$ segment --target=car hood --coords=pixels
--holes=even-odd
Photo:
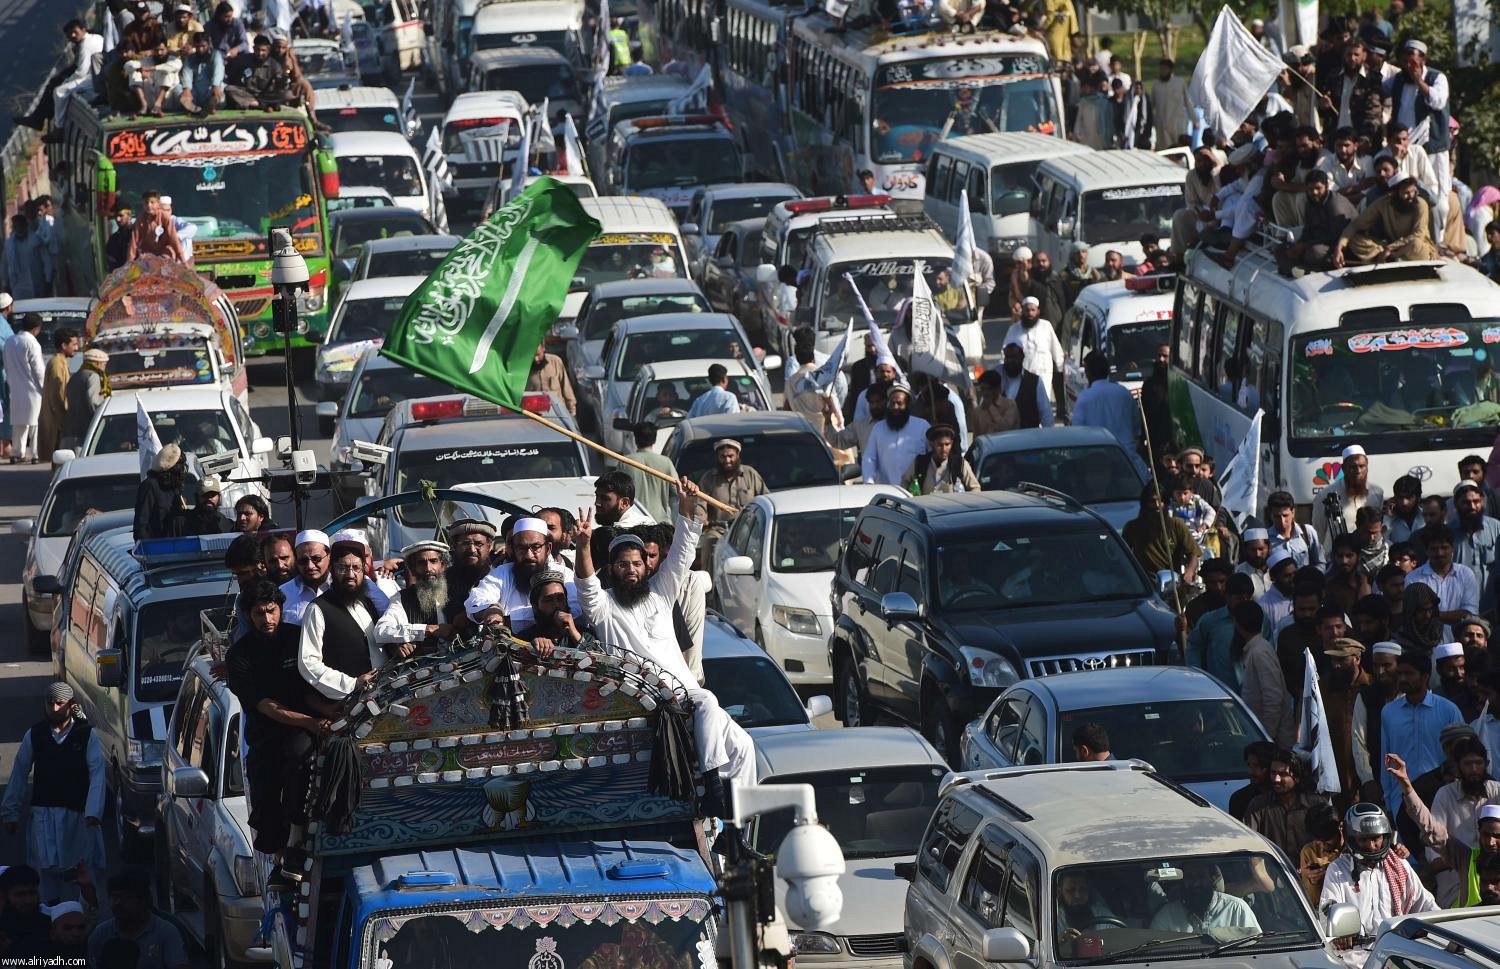
[[[588,295],[587,291],[571,291],[565,295],[562,309],[558,315],[557,323],[561,324],[573,321],[577,316],[583,302]]]
[[[746,732],[753,739],[760,737],[782,734],[811,731],[817,728],[811,722],[802,724],[794,724],[772,725],[748,728]]]
[[[1174,638],[1174,624],[1169,610],[1151,598],[1076,603],[947,614],[930,621],[956,644],[1008,652],[1025,659],[1049,656],[1170,646]]]
[[[839,937],[900,934],[903,923],[908,882],[894,873],[894,865],[899,862],[912,861],[914,856],[892,856],[848,861],[838,881],[844,900],[840,917],[832,926],[819,930]],[[779,910],[785,915],[785,881],[776,879],[776,901]],[[789,928],[796,925],[787,919]]]
[[[767,585],[767,599],[772,603],[808,609],[816,615],[827,618],[831,616],[831,586],[834,572],[790,573],[780,573],[770,570]]]

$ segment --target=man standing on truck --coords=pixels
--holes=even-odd
[[[30,792],[26,856],[27,864],[41,873],[43,898],[76,897],[76,878],[68,877],[82,865],[89,867],[91,878],[105,871],[106,859],[100,828],[105,796],[105,761],[100,741],[78,712],[72,687],[63,682],[53,682],[45,689],[44,718],[24,734],[16,753],[0,812],[7,835],[17,831],[29,782]]]
[[[371,600],[365,579],[365,548],[354,542],[334,542],[329,554],[331,585],[304,610],[297,666],[302,678],[329,699],[341,700],[370,682],[385,658],[374,638],[374,626],[381,613]]]
[[[702,774],[717,773],[719,780],[753,783],[755,764],[754,746],[750,736],[729,717],[712,693],[698,686],[677,644],[672,625],[672,605],[691,570],[702,528],[694,513],[699,487],[684,476],[676,486],[679,500],[672,542],[657,573],[648,577],[643,541],[635,534],[616,535],[607,549],[611,588],[604,589],[591,557],[592,517],[586,510],[580,513],[576,543],[578,597],[582,606],[582,618],[612,647],[631,651],[657,664],[683,686],[694,706],[694,729]]]
[[[463,605],[468,616],[477,621],[481,613],[497,605],[513,631],[532,624],[532,607],[529,595],[532,579],[540,571],[551,568],[553,547],[547,522],[535,517],[524,517],[514,524],[508,546],[511,560],[498,566],[475,586]],[[576,594],[573,589],[573,575],[563,566],[558,569],[563,572],[572,601],[576,604]]]
[[[227,682],[246,713],[247,775],[254,848],[266,854],[282,854],[293,841],[293,826],[306,823],[303,811],[307,785],[307,767],[314,740],[330,734],[330,719],[318,711],[314,695],[297,671],[301,635],[298,627],[281,621],[285,594],[270,580],[259,579],[240,602],[248,617],[249,632],[233,642],[226,655]]]
[[[446,576],[451,557],[447,544],[428,539],[414,543],[401,550],[409,583],[395,595],[375,626],[375,641],[392,654],[402,659],[410,656],[419,648],[428,648],[453,636],[453,620],[463,611],[463,603],[451,599]]]

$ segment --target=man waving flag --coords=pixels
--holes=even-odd
[[[584,211],[573,192],[555,179],[544,176],[470,232],[408,298],[381,351],[388,358],[486,400],[518,410],[534,354],[557,317],[574,272],[588,244],[600,231],[600,225]]]

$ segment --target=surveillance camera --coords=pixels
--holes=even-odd
[[[298,484],[305,486],[311,485],[316,481],[317,471],[316,456],[312,450],[298,450],[291,453],[291,462]]]
[[[837,842],[827,829],[815,823],[803,823],[792,826],[777,852],[776,875],[786,882],[785,907],[788,918],[803,929],[812,930],[827,929],[839,920],[842,907],[842,895],[838,880],[845,870],[844,858]]]

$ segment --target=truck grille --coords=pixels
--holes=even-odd
[[[1150,649],[1119,652],[1105,652],[1029,659],[1027,663],[1030,676],[1036,677],[1070,672],[1155,665],[1156,660],[1155,650]]]
[[[902,933],[855,936],[846,937],[851,955],[864,958],[887,957],[899,957],[905,950],[905,939]]]
[[[234,305],[237,315],[243,320],[258,317],[270,308],[271,299],[269,297],[255,299],[234,301]]]

